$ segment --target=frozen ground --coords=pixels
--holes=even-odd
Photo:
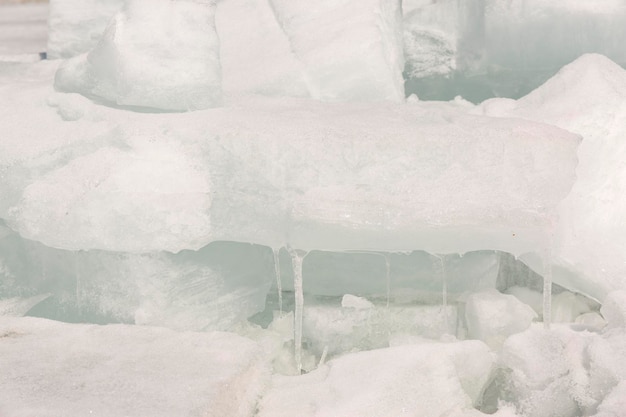
[[[561,69],[551,80],[519,100],[496,98],[475,105],[459,97],[446,103],[401,98],[398,4],[374,3],[351,14],[358,1],[320,1],[311,20],[300,1],[223,0],[214,11],[203,1],[134,0],[110,22],[114,1],[108,2],[88,26],[83,21],[100,1],[56,0],[55,40],[47,44],[64,53],[91,52],[69,60],[38,60],[46,45],[45,4],[0,7],[0,417],[93,416],[111,417],[176,416],[247,417],[543,417],[626,417],[626,258],[626,186],[626,71],[604,55],[586,54]],[[405,1],[405,20],[415,18],[408,57],[417,76],[439,75],[473,63],[469,52],[480,50],[480,29],[455,24],[447,10],[457,2]],[[543,19],[566,10],[535,0],[489,9],[488,30],[499,32],[497,15],[523,17],[521,23],[544,30]],[[621,33],[622,3],[604,0],[591,12],[573,0],[563,27],[577,22],[583,12],[609,23],[590,43]],[[209,105],[188,106],[196,86]],[[454,11],[471,23],[475,17],[471,7]],[[69,12],[78,25],[63,25]],[[373,51],[364,57],[353,44]],[[197,32],[209,36],[191,45]],[[526,3],[542,13],[527,14]],[[106,26],[106,41],[95,45]],[[580,34],[595,34],[590,24]]]

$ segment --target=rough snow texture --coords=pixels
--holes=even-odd
[[[626,377],[624,364],[626,357],[626,334],[623,329],[607,332],[601,335],[584,331],[574,331],[567,327],[560,327],[554,324],[552,330],[544,330],[541,325],[534,325],[528,331],[511,336],[504,344],[501,359],[501,363],[506,370],[502,382],[504,400],[515,405],[520,415],[534,417],[592,415],[596,408],[611,389]]]
[[[48,23],[48,35],[47,56],[52,59],[73,57],[89,51],[99,42],[106,27],[113,15],[122,8],[125,0],[50,0]]]
[[[298,58],[304,65],[305,78],[312,97],[328,101],[359,100],[383,100],[400,101],[404,99],[404,88],[402,74],[404,64],[402,46],[402,19],[401,2],[397,0],[319,0],[313,8],[307,0],[270,0],[277,19],[289,39],[291,47]]]
[[[304,67],[293,52],[289,40],[276,19],[274,12],[267,0],[222,0],[217,3],[216,16],[216,24],[220,42],[220,59],[222,70],[223,90],[225,94],[252,93],[266,95],[299,96],[310,96],[304,73]]]
[[[180,0],[174,2],[167,0],[152,1],[146,0],[131,0],[116,14],[107,27],[100,42],[88,54],[77,57],[63,64],[55,77],[55,87],[58,91],[80,93],[88,97],[114,105],[161,111],[185,111],[202,109],[219,105],[221,101],[221,72],[219,58],[219,41],[215,30],[214,5],[210,0],[202,1]]]
[[[185,251],[175,254],[161,252],[141,254],[131,254],[97,251],[68,251],[50,248],[35,242],[27,241],[12,233],[0,238],[0,298],[9,298],[0,301],[0,315],[24,315],[31,309],[30,314],[74,322],[117,322],[164,326],[178,330],[226,330],[264,309],[266,296],[272,281],[272,270],[266,261],[269,248],[244,244],[216,243],[195,251]]]
[[[514,296],[500,293],[496,290],[492,289],[469,295],[465,302],[465,318],[468,330],[468,338],[478,339],[483,341],[493,348],[499,348],[508,336],[526,330],[537,315],[531,307],[521,302]]]
[[[607,293],[613,290],[626,288],[626,218],[623,214],[626,209],[626,204],[623,197],[626,193],[626,140],[626,71],[602,55],[590,54],[581,57],[565,67],[541,87],[517,101],[496,99],[489,100],[481,105],[484,114],[510,117],[515,116],[549,123],[579,134],[584,138],[578,151],[579,164],[576,170],[576,182],[571,192],[564,201],[559,212],[559,221],[555,228],[555,247],[552,255],[558,267],[553,270],[555,281],[566,287],[580,291],[599,300],[603,300]]]
[[[0,413],[4,416],[31,416],[46,417],[87,415],[99,417],[181,416],[240,417],[250,416],[267,377],[267,371],[262,363],[259,346],[250,340],[233,334],[221,333],[177,333],[167,329],[121,325],[100,326],[90,325],[72,325],[32,318],[0,318],[0,384],[3,394],[0,400]]]
[[[457,343],[425,343],[350,354],[334,360],[314,371],[301,377],[275,377],[273,386],[260,402],[258,416],[263,417],[343,417],[348,416],[371,417],[405,415],[418,415],[424,417],[438,417],[454,410],[471,410],[489,379],[494,360],[487,347],[481,342],[470,341]]]

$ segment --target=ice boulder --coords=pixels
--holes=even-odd
[[[587,54],[561,69],[554,77],[533,92],[513,103],[509,101],[491,100],[482,107],[487,114],[520,117],[552,124],[581,135],[583,140],[578,150],[579,165],[576,170],[577,181],[561,206],[555,231],[553,256],[556,263],[554,271],[555,281],[570,289],[578,291],[601,301],[610,291],[626,288],[626,219],[623,214],[626,209],[626,204],[623,197],[626,193],[626,140],[626,71],[603,55]]]
[[[140,326],[112,325],[104,326],[69,324],[33,318],[0,318],[0,384],[3,394],[0,400],[0,414],[4,416],[28,416],[35,415],[40,417],[89,415],[99,417],[126,416],[143,416],[166,417],[179,416],[246,417],[252,415],[258,397],[268,382],[268,371],[259,346],[251,340],[230,333],[180,333],[161,328]]]
[[[490,379],[494,364],[494,358],[489,350],[482,342],[468,341],[456,343],[424,343],[349,354],[336,359],[306,375],[294,377],[275,377],[272,387],[260,401],[258,416],[263,417],[310,417],[314,416],[337,417],[353,416],[366,417],[408,415],[428,417],[438,417],[454,411],[471,410],[480,397],[485,386]]]
[[[404,100],[402,36],[402,19],[401,2],[397,0],[319,0],[313,6],[306,0],[270,0],[271,5],[281,26],[288,37],[293,51],[304,66],[305,77],[311,96],[317,99],[329,101],[362,100],[382,100],[399,101]]]
[[[123,6],[125,0],[50,0],[48,23],[48,34],[47,57],[52,59],[73,57],[89,51],[99,42],[109,21]]]
[[[515,296],[501,293],[493,289],[471,294],[465,300],[465,317],[468,330],[468,337],[481,340],[493,348],[499,348],[507,337],[513,334],[522,332],[528,328],[537,315],[531,307],[519,301]]]
[[[219,40],[215,29],[214,14],[215,4],[209,0],[196,1],[188,0],[168,1],[131,0],[116,14],[107,27],[101,40],[89,53],[70,60],[60,67],[55,78],[55,87],[58,91],[79,93],[111,105],[156,111],[185,111],[202,109],[219,105],[221,98],[221,73],[219,57]]]

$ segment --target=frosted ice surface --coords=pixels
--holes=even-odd
[[[121,9],[125,1],[121,0],[50,0],[48,23],[48,35],[47,56],[52,59],[73,57],[89,51],[99,42],[106,27],[113,15]]]
[[[271,0],[270,3],[282,28],[287,35],[294,53],[304,65],[305,77],[311,96],[318,99],[331,101],[356,100],[383,100],[400,101],[404,99],[402,35],[402,19],[401,2],[397,0],[318,0],[313,8],[307,0]]]
[[[291,48],[288,38],[276,19],[274,12],[267,0],[222,0],[217,3],[216,16],[216,25],[220,43],[220,60],[222,71],[222,86],[225,94],[240,93],[255,93],[267,95],[308,96],[309,92],[305,81],[303,64],[297,59]]]
[[[232,107],[172,116],[133,113],[85,103],[86,115],[76,122],[63,122],[55,107],[46,108],[33,99],[33,90],[5,87],[0,106],[9,110],[18,101],[25,111],[41,112],[49,126],[32,149],[19,144],[39,130],[28,120],[16,118],[0,146],[0,156],[6,169],[3,193],[7,207],[0,207],[0,217],[23,236],[55,248],[142,252],[165,250],[197,249],[215,240],[230,240],[282,247],[286,243],[301,249],[425,250],[434,253],[461,253],[484,248],[520,253],[537,249],[537,243],[544,235],[548,217],[572,186],[578,137],[559,129],[527,121],[469,116],[454,108],[434,112],[425,104],[410,105],[349,103],[325,104],[310,100],[280,99],[247,99]]]
[[[555,246],[553,257],[557,263],[554,273],[555,280],[566,287],[580,291],[599,300],[612,290],[626,287],[626,263],[623,258],[626,247],[626,218],[622,215],[626,209],[623,197],[626,193],[626,141],[622,140],[626,132],[626,71],[606,57],[595,54],[587,54],[561,69],[559,73],[539,88],[521,99],[515,104],[509,101],[491,100],[482,107],[487,114],[523,117],[552,124],[579,134],[584,138],[578,151],[579,164],[576,170],[576,183],[559,210],[559,222],[555,231]]]
[[[564,65],[585,53],[602,53],[622,65],[626,65],[626,52],[615,39],[626,39],[626,5],[621,0],[600,0],[591,2],[583,0],[559,1],[533,0],[515,0],[503,2],[496,0],[469,0],[460,2],[455,0],[422,1],[416,0],[403,3],[404,14],[407,91],[421,96],[439,99],[450,98],[459,93],[477,102],[493,96],[520,97],[540,85]]]
[[[166,0],[151,1],[145,0],[129,0],[108,24],[101,40],[88,54],[73,58],[61,66],[55,78],[55,87],[58,91],[79,93],[115,105],[165,111],[184,111],[202,109],[218,105],[221,101],[221,73],[219,57],[219,41],[215,30],[214,13],[215,6],[210,0],[202,1],[181,0],[173,2]]]
[[[494,360],[488,348],[481,342],[470,341],[450,344],[438,343],[424,343],[349,354],[329,362],[315,371],[300,377],[275,377],[273,386],[260,402],[258,416],[265,417],[353,416],[368,417],[387,415],[417,415],[425,417],[440,416],[456,409],[470,410],[490,378]]]
[[[175,416],[246,417],[252,414],[257,397],[267,382],[267,370],[262,358],[259,346],[253,341],[233,334],[221,333],[178,333],[167,329],[138,326],[114,325],[105,326],[68,324],[33,318],[0,318],[0,384],[3,394],[0,400],[0,414],[11,416],[72,416],[87,415],[99,417],[157,416],[170,417]]]
[[[522,332],[528,328],[537,315],[531,307],[521,302],[514,296],[500,293],[494,289],[471,294],[465,300],[465,318],[468,330],[468,338],[478,339],[483,341],[493,348],[499,348],[507,337],[513,334]]]

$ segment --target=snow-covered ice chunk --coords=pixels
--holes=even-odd
[[[626,381],[622,381],[607,395],[599,406],[598,411],[593,417],[618,417],[622,415],[626,409]]]
[[[609,327],[617,327],[626,328],[626,290],[617,290],[619,291],[614,291],[608,294],[604,301],[601,308],[601,312],[607,322]]]
[[[73,57],[89,51],[99,42],[106,27],[110,20],[123,6],[125,0],[50,0],[48,23],[48,34],[47,57],[52,59]]]
[[[578,150],[579,165],[576,170],[576,183],[559,209],[559,221],[555,229],[555,245],[553,256],[556,266],[553,270],[555,282],[567,288],[578,291],[601,301],[609,291],[626,288],[626,218],[623,214],[626,209],[626,204],[623,197],[626,193],[626,143],[623,139],[626,134],[626,70],[605,57],[597,54],[588,54],[565,66],[551,79],[539,88],[517,101],[514,107],[510,101],[505,101],[503,107],[498,105],[501,100],[493,100],[482,109],[488,114],[520,117],[552,124],[581,135],[583,140]]]
[[[270,0],[271,5],[282,28],[289,38],[292,49],[304,66],[306,80],[311,96],[318,99],[332,101],[355,100],[383,100],[400,101],[404,99],[404,88],[402,76],[403,67],[401,2],[397,0],[318,0],[313,8],[307,0]]]
[[[537,316],[534,310],[529,306],[521,302],[514,296],[501,293],[493,289],[471,294],[466,298],[465,307],[465,317],[468,330],[468,337],[481,340],[493,348],[499,348],[506,338],[513,334],[526,330]]]
[[[11,416],[36,415],[40,417],[65,415],[70,416],[87,415],[99,417],[143,416],[166,417],[179,416],[246,417],[252,414],[257,398],[267,382],[268,372],[258,345],[250,340],[230,333],[178,333],[167,329],[138,326],[114,325],[105,326],[66,324],[35,318],[0,318],[0,384],[3,394],[0,400],[0,414]]]
[[[107,27],[101,40],[89,53],[70,60],[60,67],[55,79],[55,87],[58,91],[79,93],[114,105],[165,111],[185,111],[202,109],[218,105],[221,101],[221,73],[219,57],[219,41],[215,28],[214,14],[215,4],[209,0],[195,1],[188,0],[168,1],[129,0],[114,17]]]
[[[342,298],[341,304],[342,308],[349,308],[357,310],[367,310],[373,308],[374,306],[370,301],[365,298],[356,296],[349,294],[345,294]]]
[[[424,343],[349,354],[334,360],[306,375],[295,377],[276,377],[272,387],[259,403],[259,417],[304,417],[317,416],[338,417],[353,416],[366,417],[400,415],[418,415],[424,417],[438,417],[456,409],[471,410],[490,378],[494,363],[494,358],[489,350],[481,341],[468,341],[456,343]]]

